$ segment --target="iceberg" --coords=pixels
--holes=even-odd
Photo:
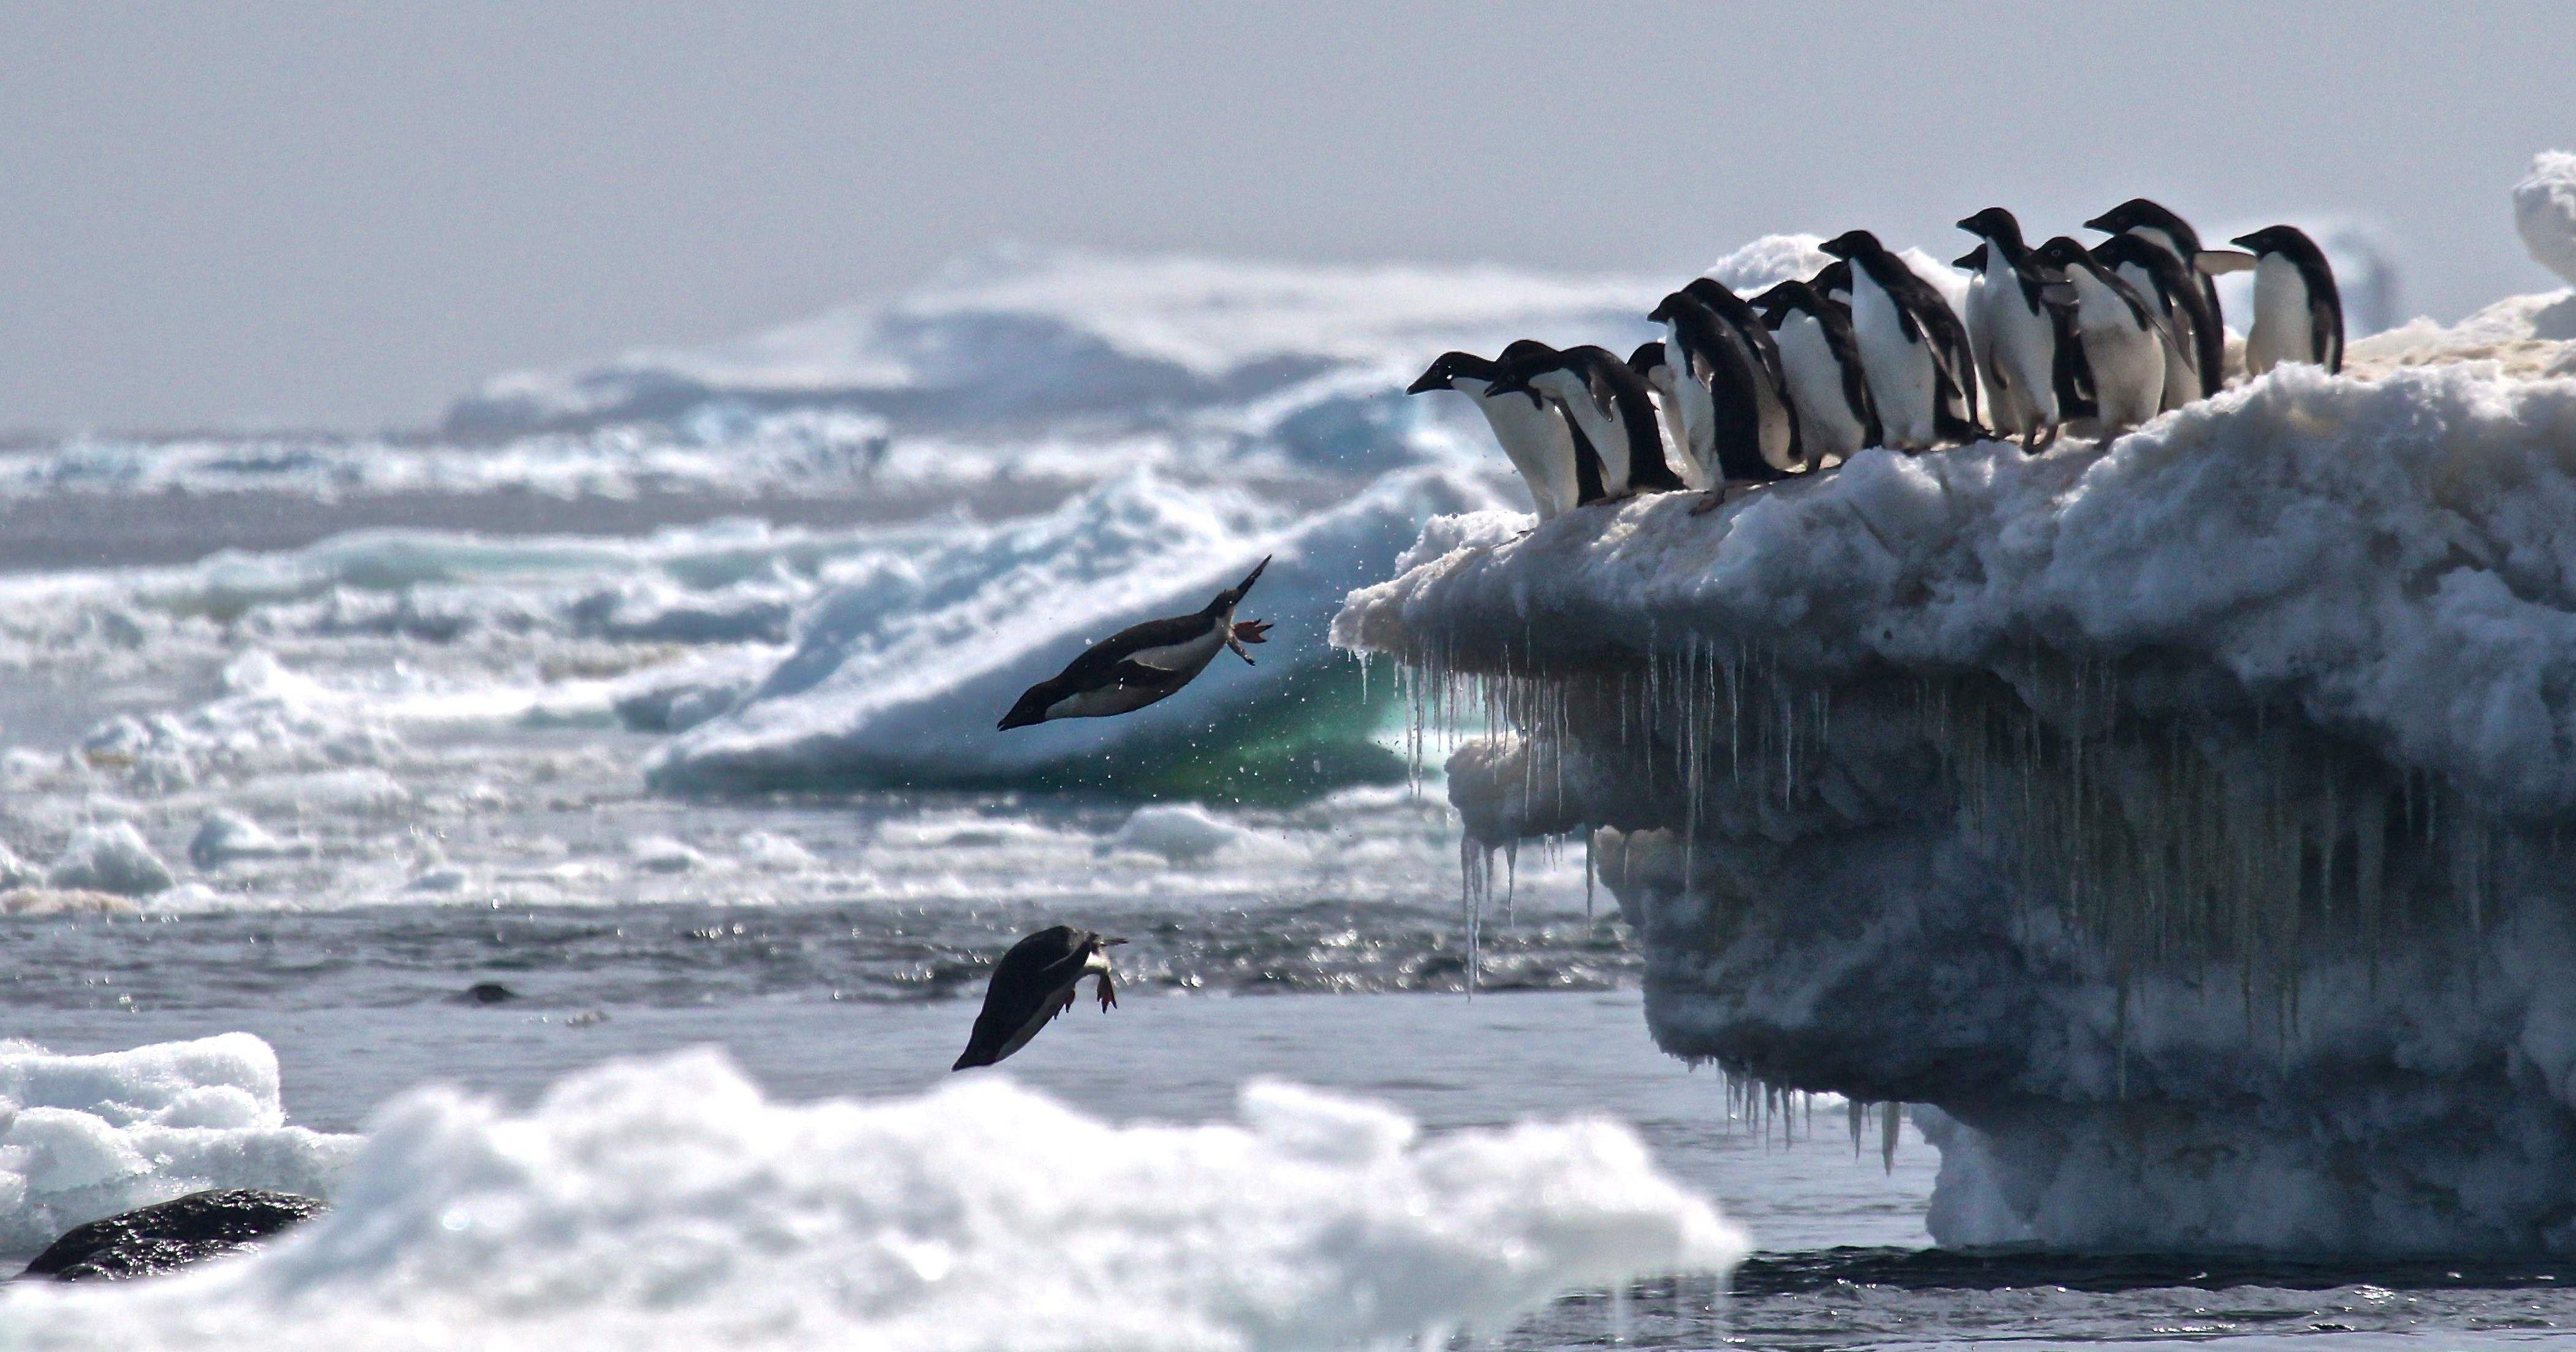
[[[1085,1117],[1000,1076],[967,1076],[920,1098],[773,1104],[715,1052],[604,1066],[561,1082],[524,1115],[443,1088],[417,1091],[382,1111],[329,1212],[251,1257],[120,1290],[22,1287],[7,1293],[0,1347],[323,1349],[342,1352],[411,1347],[1041,1349],[1118,1347],[1143,1352],[1269,1352],[1441,1342],[1451,1330],[1492,1332],[1563,1291],[1665,1272],[1726,1272],[1745,1254],[1746,1238],[1711,1206],[1658,1174],[1633,1133],[1598,1119],[1422,1136],[1397,1113],[1277,1083],[1247,1086],[1236,1123],[1116,1126]]]
[[[1930,1228],[1944,1244],[2023,1241],[2101,1249],[2259,1248],[2327,1252],[2576,1251],[2576,707],[2576,355],[2563,294],[2510,300],[2449,328],[2422,321],[2353,345],[2345,376],[2289,367],[2157,420],[2106,448],[2074,443],[2037,458],[1992,442],[1914,458],[1870,450],[1828,477],[1768,487],[1703,517],[1683,495],[1631,499],[1539,525],[1492,512],[1435,519],[1387,580],[1352,592],[1333,624],[1337,645],[1392,660],[1416,728],[1490,727],[1451,756],[1448,788],[1477,855],[1531,836],[1575,836],[1645,943],[1648,1024],[1664,1048],[1762,1086],[1911,1104],[1944,1157]]]

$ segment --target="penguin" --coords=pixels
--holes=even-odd
[[[2034,255],[2046,268],[2061,270],[2072,289],[2077,329],[2091,375],[2103,442],[2154,417],[2161,407],[2165,389],[2165,366],[2172,337],[2159,316],[2140,295],[2070,237],[2058,236],[2043,244]]]
[[[2203,397],[2216,394],[2223,384],[2225,331],[2223,314],[2214,279],[2195,268],[2203,251],[2197,233],[2182,217],[2148,198],[2134,198],[2084,223],[2085,228],[2113,234],[2131,234],[2163,249],[2193,273],[2203,302],[2191,315],[2193,330],[2188,341],[2192,364],[2200,380]]]
[[[1454,350],[1439,357],[1408,388],[1408,395],[1448,389],[1470,396],[1483,414],[1497,441],[1531,493],[1539,520],[1548,520],[1585,500],[1587,467],[1591,471],[1589,485],[1598,494],[1597,456],[1588,457],[1565,418],[1551,407],[1534,407],[1527,399],[1490,396],[1490,387],[1501,371],[1497,361]]]
[[[1665,462],[1660,431],[1650,389],[1642,378],[1614,354],[1590,344],[1560,351],[1533,345],[1499,365],[1500,374],[1488,391],[1489,397],[1524,396],[1532,402],[1550,401],[1596,452],[1601,466],[1601,496],[1617,498],[1644,491],[1677,491],[1688,486]]]
[[[1887,444],[1905,450],[1925,450],[1941,442],[1970,440],[1984,434],[1978,420],[1976,362],[1965,328],[1942,296],[1866,230],[1853,230],[1820,245],[1823,251],[1851,262],[1853,329]]]
[[[1668,461],[1688,486],[1694,489],[1704,489],[1710,486],[1706,471],[1689,453],[1687,431],[1682,422],[1678,391],[1674,382],[1674,368],[1667,358],[1667,344],[1659,340],[1652,340],[1638,346],[1629,358],[1629,365],[1646,383],[1653,397],[1668,453]]]
[[[2255,258],[2254,321],[2245,346],[2248,376],[2259,376],[2278,364],[2289,361],[2321,366],[2330,374],[2340,373],[2344,343],[2344,323],[2339,293],[2329,262],[2309,235],[2285,223],[2232,239]],[[2214,259],[2204,258],[2203,267],[2224,266],[2224,252]]]
[[[1249,665],[1253,662],[1242,645],[1265,643],[1270,625],[1262,621],[1235,622],[1233,611],[1271,561],[1266,556],[1240,583],[1221,592],[1201,611],[1188,615],[1147,621],[1130,627],[1083,651],[1060,674],[1027,689],[997,725],[1003,731],[1063,718],[1113,716],[1143,708],[1176,693],[1200,674],[1220,648],[1230,648]]]
[[[1668,328],[1668,359],[1674,367],[1673,380],[1690,442],[1689,453],[1703,467],[1711,496],[1695,512],[1719,505],[1731,487],[1773,481],[1786,476],[1762,454],[1756,371],[1744,345],[1727,332],[1728,325],[1686,290],[1668,294],[1648,318]]]
[[[1808,280],[1809,286],[1825,299],[1839,305],[1848,313],[1852,301],[1851,265],[1848,260],[1838,259],[1820,270]]]
[[[1820,296],[1808,282],[1791,278],[1752,298],[1773,335],[1797,413],[1804,452],[1817,467],[1841,462],[1883,438],[1861,364],[1847,309]]]
[[[1684,286],[1682,293],[1701,302],[1721,321],[1720,335],[1739,346],[1753,375],[1758,445],[1764,460],[1782,472],[1799,472],[1811,468],[1802,449],[1795,406],[1787,391],[1785,371],[1774,336],[1758,311],[1724,284],[1703,275]]]
[[[2003,207],[1989,207],[1957,222],[1959,228],[1983,239],[1980,249],[1958,263],[1978,270],[1965,307],[1978,369],[1992,401],[1988,417],[1998,432],[2019,436],[2025,453],[2035,453],[2054,443],[2065,415],[2058,400],[2060,318],[2046,296],[2051,282],[2025,242],[2015,217]]]
[[[1116,1005],[1108,948],[1128,941],[1061,924],[1028,935],[1013,945],[996,965],[966,1048],[952,1065],[952,1072],[995,1064],[1020,1050],[1048,1023],[1073,1004],[1081,978],[1096,977],[1095,995],[1104,1013]]]
[[[2091,255],[2150,304],[2172,332],[2174,343],[2168,354],[2162,409],[2170,412],[2207,395],[2210,386],[2201,368],[2199,336],[2213,325],[2199,284],[2206,276],[2140,235],[2121,232],[2092,247]]]

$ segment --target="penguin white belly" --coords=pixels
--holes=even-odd
[[[1692,450],[1682,418],[1681,405],[1672,375],[1673,367],[1669,364],[1653,368],[1647,379],[1669,463],[1690,489],[1703,490],[1711,486],[1709,474]]]
[[[2163,340],[2151,326],[2142,328],[2124,300],[2091,273],[2070,268],[2070,278],[2078,292],[2078,323],[2087,362],[2092,371],[2102,433],[2106,437],[2152,419],[2161,407],[2165,386]]]
[[[1822,324],[1811,314],[1794,311],[1787,314],[1773,338],[1779,348],[1791,399],[1795,403],[1807,452],[1819,461],[1848,458],[1862,448],[1866,428],[1852,411],[1845,393],[1841,368],[1828,341]]]
[[[2010,400],[2003,382],[1999,380],[1993,366],[1994,344],[1992,305],[1994,292],[1984,273],[1971,276],[1961,310],[1962,323],[1968,334],[1984,396],[1984,404],[1997,431],[2006,435],[2018,435],[2022,429],[2018,417],[2018,407]]]
[[[1470,395],[1484,414],[1497,441],[1532,494],[1538,518],[1544,521],[1575,505],[1575,452],[1571,434],[1559,416],[1519,393],[1489,399],[1485,394],[1489,382],[1460,377],[1452,382],[1453,387]]]
[[[1675,410],[1684,440],[1683,459],[1697,468],[1703,488],[1719,480],[1713,453],[1716,414],[1714,401],[1707,387],[1691,374],[1688,357],[1671,324],[1667,325],[1665,370],[1671,373]]]
[[[1604,493],[1613,498],[1628,495],[1634,462],[1624,422],[1605,411],[1593,400],[1588,384],[1570,372],[1558,369],[1536,377],[1531,384],[1552,398],[1562,412],[1589,440],[1601,460]]]
[[[2056,330],[2044,305],[2034,313],[2017,274],[2006,263],[1998,274],[1991,268],[1986,277],[1992,366],[2006,393],[1998,408],[2009,410],[2013,433],[2036,437],[2061,421],[2055,384]]]
[[[2174,347],[2165,352],[2165,381],[2161,407],[2166,411],[2180,408],[2200,397],[2200,383],[2196,363],[2196,337],[2189,314],[2168,302],[2152,274],[2133,262],[2115,268],[2115,274],[2162,314],[2175,339]]]
[[[1937,374],[1927,343],[1907,340],[1895,301],[1862,268],[1854,267],[1852,301],[1854,335],[1868,385],[1877,407],[1887,445],[1915,450],[1932,446],[1937,439],[1933,413]]]
[[[2306,281],[2296,265],[2278,254],[2265,254],[2258,260],[2254,289],[2254,317],[2246,348],[2247,373],[2257,377],[2282,362],[2318,364],[2313,348],[2309,299]]]

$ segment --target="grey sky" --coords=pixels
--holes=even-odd
[[[2007,4],[1951,7],[1221,4],[858,6],[105,4],[16,1],[0,27],[0,428],[416,425],[488,373],[724,336],[890,290],[989,240],[1317,259],[1500,260],[1557,269],[1691,269],[1765,230],[1872,226],[1896,242],[1965,247],[1951,220],[1993,202],[2051,233],[2134,193],[2151,194],[2209,226],[2322,208],[2382,226],[2399,246],[2408,308],[2446,317],[2551,280],[2521,254],[2504,192],[2535,150],[2576,141],[2576,26],[2564,4]]]

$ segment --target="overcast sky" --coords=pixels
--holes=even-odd
[[[2039,237],[2143,192],[2210,226],[2329,211],[2384,228],[2404,267],[2404,306],[2450,319],[2495,296],[2549,285],[2514,237],[2505,191],[2538,148],[2576,145],[2576,22],[2566,4],[2118,4],[1638,6],[1365,3],[853,6],[538,3],[154,5],[17,0],[0,10],[0,428],[419,425],[492,372],[589,360],[635,345],[697,343],[891,291],[991,240],[1300,259],[1497,260],[1552,269],[1690,271],[1757,233],[1864,225],[1945,254],[1968,243],[1949,223],[1988,203],[2012,206]]]

